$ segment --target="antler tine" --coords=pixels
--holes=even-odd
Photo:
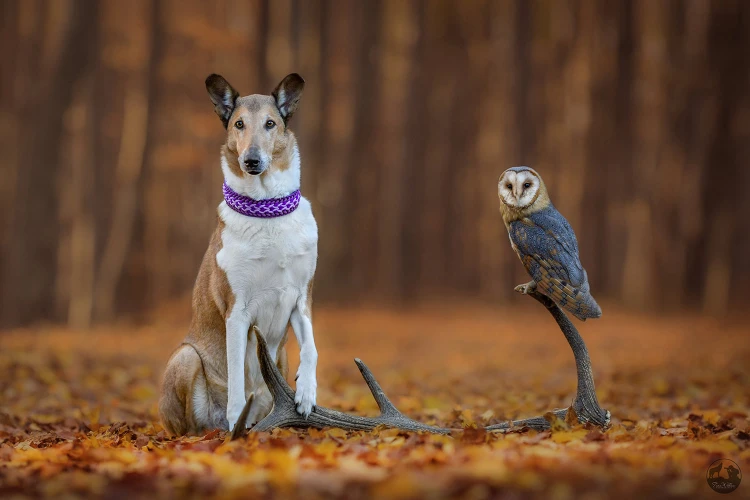
[[[252,402],[254,399],[254,393],[251,393],[232,431],[231,440],[235,440],[241,436],[244,430],[244,422],[246,422]]]
[[[392,403],[386,395],[370,370],[358,357],[354,359],[382,414],[374,419],[384,425],[410,431],[425,431],[440,434],[447,434],[451,432],[451,429],[441,428],[427,425],[407,417],[400,412]]]
[[[381,416],[392,415],[401,415],[386,395],[372,373],[363,361],[359,358],[355,358],[355,363],[364,379],[374,398],[381,412]]]
[[[258,342],[257,355],[259,359],[262,376],[268,387],[275,401],[280,394],[276,393],[282,393],[294,402],[294,392],[288,384],[271,357],[265,340],[257,326],[253,326],[253,331]]]

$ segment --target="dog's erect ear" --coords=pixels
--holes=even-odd
[[[235,107],[235,103],[239,95],[223,77],[217,74],[211,74],[205,81],[206,87],[211,100],[215,106],[215,111],[223,123],[225,128],[227,128],[229,119]]]
[[[304,88],[305,82],[303,78],[298,73],[292,73],[283,79],[272,93],[280,113],[285,123],[289,122],[288,121],[296,110]]]

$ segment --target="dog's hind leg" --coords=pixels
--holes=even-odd
[[[168,362],[163,381],[159,403],[159,411],[164,427],[171,433],[177,435],[196,434],[205,429],[209,419],[210,400],[208,392],[202,360],[193,346],[188,344],[183,344],[173,353]]]

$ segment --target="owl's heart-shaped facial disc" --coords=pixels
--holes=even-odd
[[[503,204],[509,207],[517,209],[522,209],[528,207],[536,200],[540,185],[540,179],[537,173],[527,167],[515,167],[506,170],[500,178],[498,186],[498,194]]]

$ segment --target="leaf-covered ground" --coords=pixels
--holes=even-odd
[[[570,404],[576,386],[572,355],[551,317],[529,304],[503,309],[453,305],[406,312],[318,309],[314,318],[319,356],[319,404],[370,416],[378,411],[351,358],[358,356],[367,362],[394,403],[405,413],[428,423],[464,429],[449,436],[420,435],[385,429],[369,433],[336,430],[276,430],[229,443],[226,432],[214,431],[198,437],[169,438],[160,426],[157,414],[158,383],[166,358],[184,335],[189,313],[182,305],[162,312],[144,327],[122,325],[85,331],[45,328],[0,333],[0,497],[26,496],[181,497],[413,498],[417,497],[514,498],[717,498],[706,482],[706,467],[718,458],[732,458],[744,472],[750,471],[750,348],[747,321],[678,316],[654,318],[629,315],[609,307],[603,319],[578,325],[591,351],[600,403],[613,413],[613,426],[604,432],[558,423],[553,431],[488,434],[476,427],[508,419],[535,415]],[[737,498],[750,498],[750,478],[731,494]],[[296,345],[290,345],[290,362],[296,367]]]

